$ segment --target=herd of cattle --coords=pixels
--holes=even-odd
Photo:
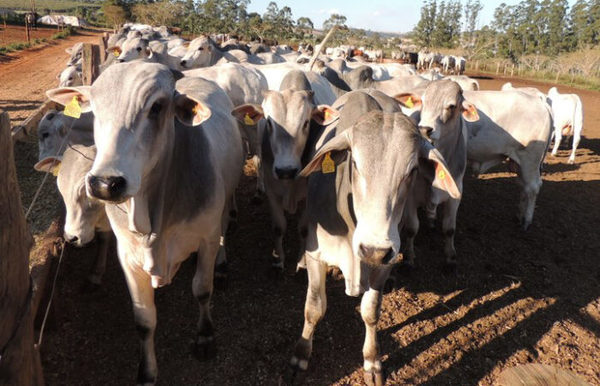
[[[299,59],[310,55],[281,46],[246,45],[230,41],[220,45],[205,35],[188,43],[161,28],[139,31],[123,29],[109,38],[109,58],[92,86],[82,86],[78,72],[82,47],[71,48],[67,69],[60,75],[60,86],[46,94],[70,111],[48,111],[38,126],[40,157],[35,169],[54,173],[67,209],[64,238],[79,247],[90,243],[97,232],[101,241],[116,234],[119,258],[129,288],[142,349],[138,375],[139,384],[154,384],[157,374],[154,338],[156,323],[154,288],[169,284],[183,261],[197,251],[197,267],[192,286],[200,311],[194,353],[201,359],[216,355],[210,303],[214,280],[225,272],[225,231],[237,214],[235,193],[246,157],[253,156],[258,169],[257,192],[266,194],[271,212],[274,241],[272,265],[281,270],[286,259],[283,246],[287,213],[300,212],[298,266],[307,270],[309,279],[303,330],[290,362],[295,371],[307,370],[314,330],[326,311],[325,280],[328,266],[338,266],[344,275],[347,295],[362,296],[360,310],[366,329],[363,352],[366,382],[380,386],[384,381],[375,329],[385,283],[395,263],[415,264],[414,240],[419,228],[418,208],[424,208],[428,224],[441,218],[446,264],[456,264],[455,227],[467,163],[479,174],[502,162],[515,165],[522,186],[518,215],[525,230],[532,222],[537,194],[542,184],[541,167],[553,136],[555,154],[563,135],[573,135],[572,163],[582,130],[582,106],[577,95],[559,94],[555,87],[546,95],[534,88],[514,88],[509,84],[497,91],[479,91],[477,80],[458,74],[441,79],[438,72],[419,74],[413,66],[397,64],[374,64],[320,55],[313,70]],[[106,247],[102,246],[89,282],[100,284],[106,261]],[[402,255],[400,230],[406,233]]]

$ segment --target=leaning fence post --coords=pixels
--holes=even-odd
[[[498,61],[496,71],[496,75],[500,74],[499,73],[500,64]]]
[[[98,45],[88,43],[84,43],[83,47],[82,68],[82,79],[84,85],[91,85],[96,78],[99,74],[100,54],[100,50]]]
[[[38,354],[34,349],[33,323],[34,317],[31,306],[31,302],[33,289],[29,273],[29,251],[33,241],[28,231],[22,206],[14,161],[13,146],[10,131],[10,121],[7,113],[0,111],[0,153],[2,157],[0,164],[0,211],[3,219],[0,223],[0,362],[0,385],[40,385],[44,383],[39,362]]]

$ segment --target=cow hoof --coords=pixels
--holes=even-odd
[[[200,361],[204,361],[212,359],[216,357],[216,353],[217,351],[214,336],[199,336],[193,346],[193,355]]]
[[[80,293],[85,294],[89,294],[97,292],[102,288],[101,284],[91,282],[90,280],[85,280],[82,284],[80,288]]]
[[[364,374],[364,379],[365,383],[369,386],[383,386],[385,377],[384,376],[383,371],[371,370],[373,371],[365,371]]]
[[[569,159],[568,162],[568,164],[574,164],[575,163],[574,159]]]

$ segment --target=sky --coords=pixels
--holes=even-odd
[[[275,0],[280,9],[285,6],[289,6],[292,10],[294,21],[303,16],[308,17],[313,21],[315,28],[322,28],[322,23],[327,19],[331,13],[338,13],[347,17],[347,25],[354,28],[370,29],[374,31],[402,33],[411,31],[419,20],[422,1],[416,0],[298,0]],[[510,5],[519,4],[520,0],[485,0],[481,1],[484,6],[480,18],[480,27],[491,22],[495,8],[503,2]],[[252,0],[247,11],[263,14],[271,0]],[[574,0],[568,2],[573,5]]]

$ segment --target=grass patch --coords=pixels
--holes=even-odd
[[[36,38],[31,40],[31,43],[23,42],[15,42],[4,46],[0,46],[0,54],[4,54],[22,50],[54,40],[63,39],[74,34],[75,34],[75,29],[71,27],[67,27],[67,28],[60,32],[54,34],[49,38]]]
[[[78,7],[97,8],[101,7],[101,3],[87,2],[71,0],[36,0],[36,9],[41,10],[48,9],[53,11],[58,10],[64,10],[73,9]],[[21,10],[29,10],[31,6],[28,1],[20,0],[0,0],[0,8],[16,9]]]

